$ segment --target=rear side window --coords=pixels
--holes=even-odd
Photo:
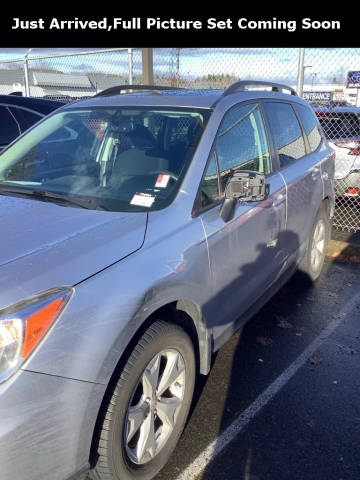
[[[277,151],[279,156],[280,164],[281,168],[286,167],[292,163],[305,155],[305,145],[301,128],[294,111],[291,105],[286,103],[268,102],[264,102],[265,108]]]
[[[20,135],[21,131],[20,126],[13,115],[8,107],[4,106],[0,106],[0,126],[1,124],[0,133],[0,145],[5,146],[12,142],[16,137]]]
[[[308,138],[309,143],[311,151],[312,152],[316,151],[320,145],[322,139],[317,120],[316,116],[312,109],[303,105],[297,104],[296,103],[295,107],[300,118]]]
[[[325,135],[330,141],[343,140],[360,140],[360,115],[356,113],[350,112],[322,111],[320,109],[316,114],[324,131]]]

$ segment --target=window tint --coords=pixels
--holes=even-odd
[[[321,134],[319,130],[318,123],[315,113],[308,107],[302,105],[296,104],[295,107],[299,115],[304,128],[307,135],[310,146],[312,152],[316,150],[319,146],[321,142]]]
[[[0,145],[4,146],[8,144],[18,136],[21,132],[19,126],[11,112],[8,107],[0,106],[0,126],[1,124],[0,133]]]
[[[232,169],[251,170],[266,173],[270,173],[270,161],[269,150],[264,126],[260,109],[258,104],[248,104],[233,108],[224,118],[217,137],[215,145],[215,149],[218,159],[220,176],[221,189],[223,193],[227,183]]]
[[[215,156],[214,151],[210,157],[208,166],[205,173],[201,186],[201,207],[205,208],[218,200],[220,196],[218,186],[218,177]]]
[[[302,131],[294,111],[290,104],[273,102],[265,102],[265,107],[274,139],[276,148],[278,152],[281,167],[283,168],[289,165],[294,161],[301,158],[305,155],[305,146],[302,134]]]
[[[14,118],[18,124],[21,133],[25,132],[28,129],[34,124],[41,120],[42,117],[40,115],[24,110],[20,108],[12,107],[9,108],[9,109]]]

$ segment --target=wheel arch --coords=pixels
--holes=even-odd
[[[326,207],[328,210],[330,214],[330,216],[332,216],[333,210],[331,202],[329,196],[325,196],[322,202],[322,203],[327,206]]]
[[[146,318],[143,318],[141,324],[130,343],[133,344],[142,334],[151,323],[158,319],[160,319],[166,322],[171,322],[182,326],[192,339],[197,360],[199,374],[207,375],[210,369],[212,350],[211,334],[206,326],[205,320],[200,306],[192,300],[185,298],[180,298],[168,300],[161,304],[157,303],[151,307],[146,309]]]
[[[329,230],[328,235],[327,242],[330,241],[331,237],[331,233],[333,217],[334,214],[335,204],[329,196],[327,196],[323,199],[322,203],[322,207],[323,205],[329,217]]]
[[[103,399],[99,408],[92,439],[89,457],[90,469],[94,466],[96,462],[99,437],[100,426],[103,420],[103,413],[111,395],[115,387],[119,376],[131,352],[133,347],[138,341],[149,326],[158,319],[179,325],[187,332],[193,342],[198,373],[205,375],[208,374],[211,366],[212,346],[212,338],[207,328],[206,328],[201,309],[196,303],[191,300],[185,299],[179,299],[168,302],[149,311],[147,316],[133,335],[126,348],[121,355],[108,383]]]

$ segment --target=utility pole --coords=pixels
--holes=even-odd
[[[32,49],[31,47],[26,53],[24,57],[24,76],[25,96],[28,97],[30,96],[29,75],[28,70],[28,56],[30,53]]]
[[[297,82],[297,86],[296,91],[297,89],[297,93],[301,98],[303,95],[304,73],[304,67],[305,49],[300,47],[299,52],[298,69]]]
[[[177,48],[176,51],[177,62],[176,67],[176,71],[177,87],[179,87],[180,79],[180,48]]]
[[[318,73],[314,72],[312,73],[311,74],[312,78],[311,91],[313,91],[314,80],[317,75],[317,74]]]
[[[129,48],[128,51],[128,62],[129,74],[128,79],[129,85],[132,85],[133,83],[133,52],[132,48]]]
[[[152,85],[154,84],[153,63],[153,49],[151,48],[143,48],[142,51],[142,81],[144,85]]]

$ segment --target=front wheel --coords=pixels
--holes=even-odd
[[[299,266],[299,269],[308,275],[310,280],[314,282],[319,278],[324,264],[325,256],[326,246],[330,238],[331,226],[328,210],[324,204],[319,210],[314,223],[307,247],[306,253]]]
[[[146,331],[133,350],[110,397],[101,427],[98,450],[98,459],[95,467],[90,473],[95,480],[148,480],[158,473],[168,460],[182,432],[189,410],[193,394],[195,378],[195,361],[192,341],[182,327],[156,320]]]

